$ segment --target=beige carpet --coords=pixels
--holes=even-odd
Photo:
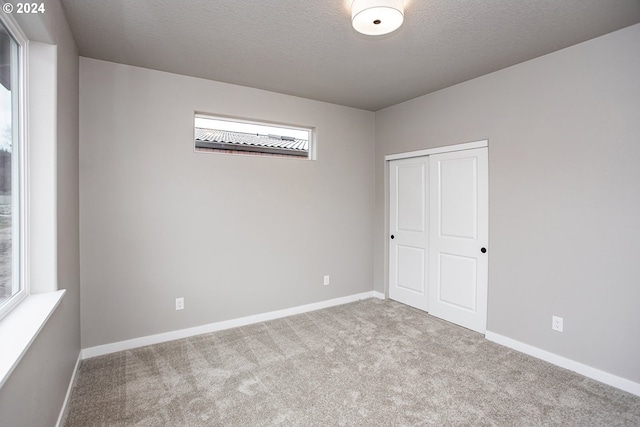
[[[640,398],[487,341],[481,335],[450,324],[398,303],[370,299],[354,303],[263,323],[108,355],[83,361],[70,404],[65,426],[334,426],[458,425],[473,426],[640,426]]]

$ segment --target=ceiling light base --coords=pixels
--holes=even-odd
[[[404,18],[404,13],[403,0],[353,0],[352,5],[352,24],[355,30],[366,35],[381,35],[390,33],[396,30],[402,25]]]

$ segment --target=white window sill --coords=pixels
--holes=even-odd
[[[66,291],[60,291],[29,295],[5,317],[0,322],[0,388],[2,387],[25,353],[58,305]]]

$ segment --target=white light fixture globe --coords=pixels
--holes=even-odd
[[[353,0],[352,5],[352,24],[355,30],[366,35],[383,35],[394,31],[402,25],[404,19],[403,0]]]

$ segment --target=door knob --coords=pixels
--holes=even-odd
[[[393,235],[391,235],[390,238],[393,239],[396,237]]]
[[[487,249],[483,247],[482,249],[481,247],[481,252],[484,253],[488,252],[487,251]]]

